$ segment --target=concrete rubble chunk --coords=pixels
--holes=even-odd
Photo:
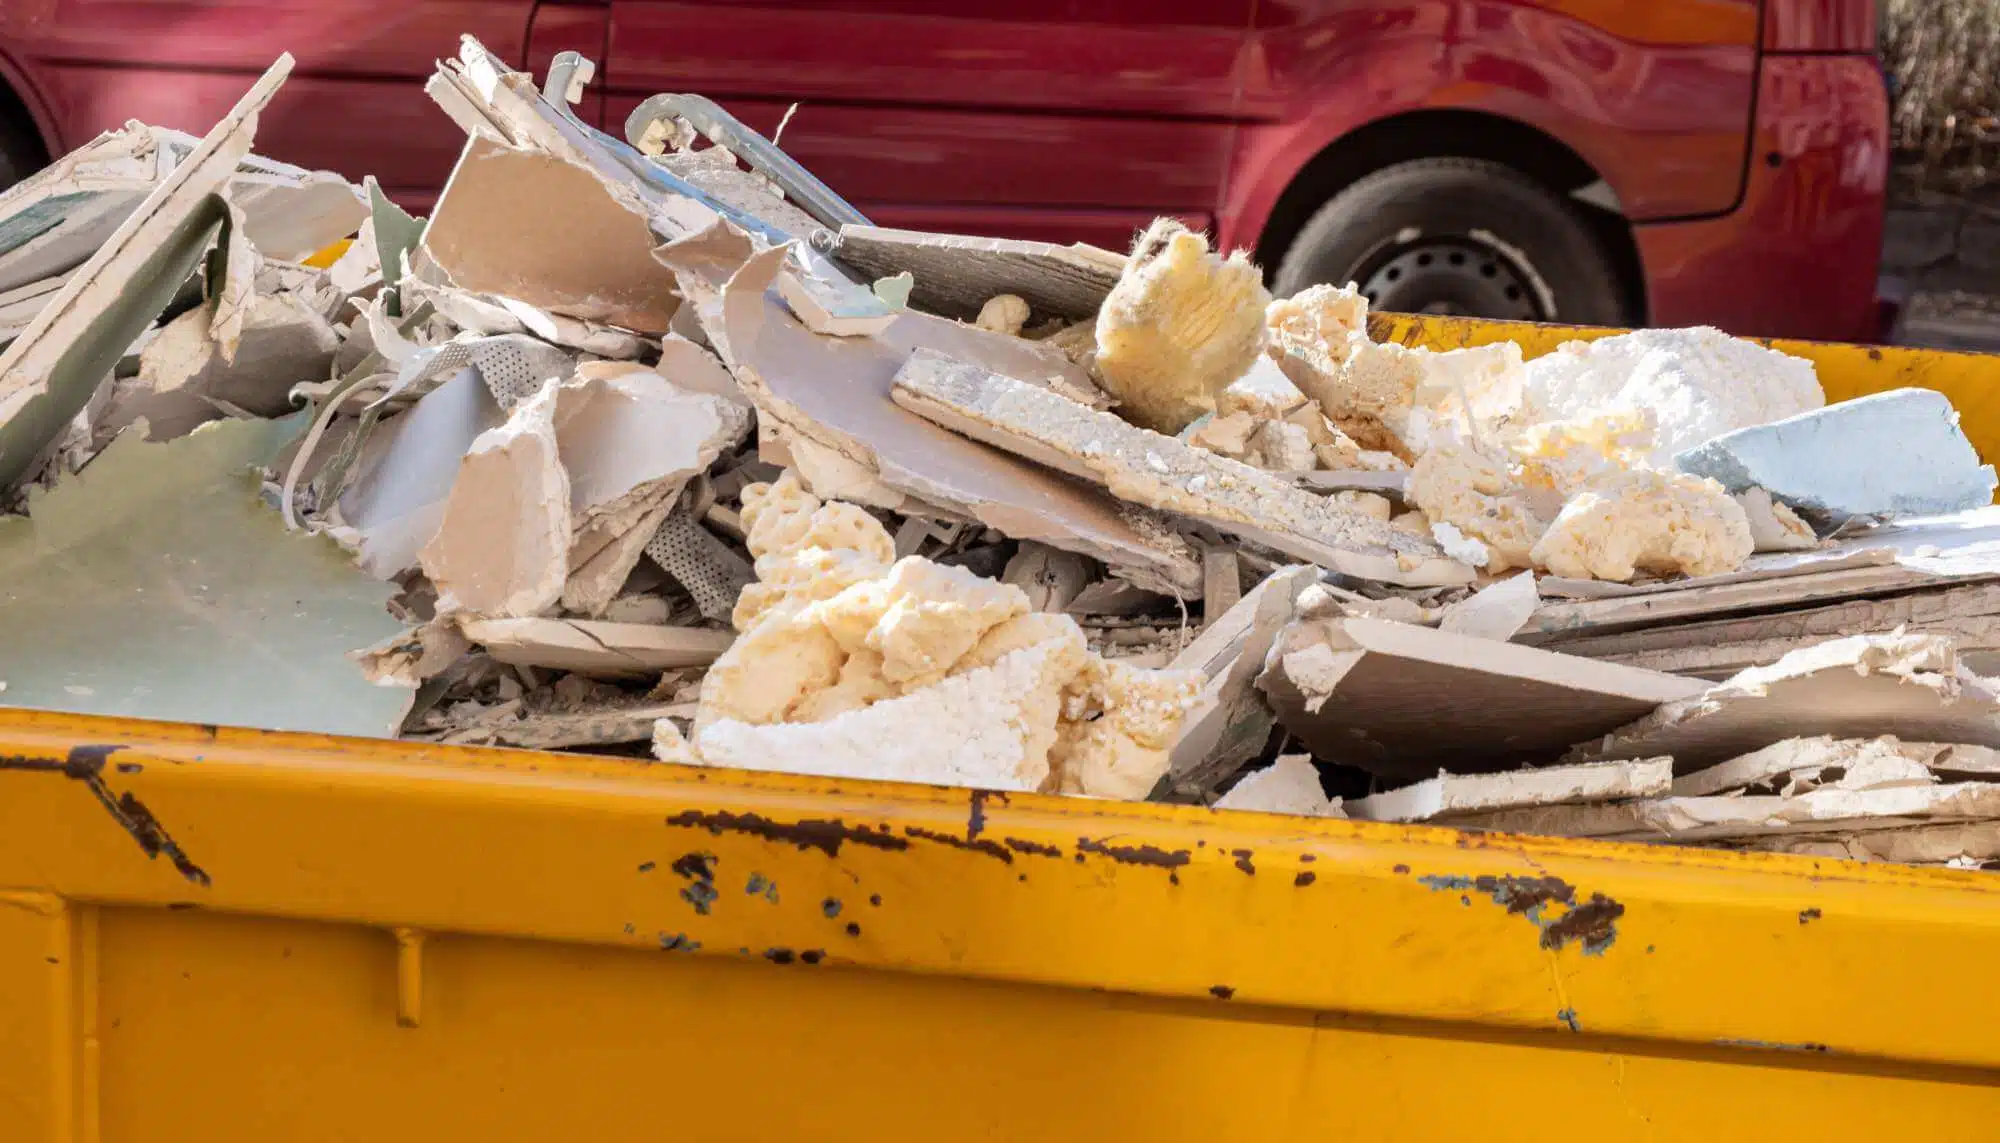
[[[1953,512],[1991,505],[1996,484],[1995,468],[1983,464],[1959,425],[1959,417],[1947,396],[1934,390],[1908,388],[1867,395],[1766,424],[1735,430],[1679,454],[1676,461],[1682,471],[1714,479],[1733,493],[1761,486],[1779,501],[1830,526],[1855,516],[1922,516]]]

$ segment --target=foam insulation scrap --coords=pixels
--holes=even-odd
[[[917,556],[894,559],[894,541],[879,521],[854,505],[818,499],[788,471],[776,482],[745,487],[742,518],[760,581],[744,592],[735,616],[740,635],[704,678],[691,738],[662,726],[655,748],[662,759],[823,774],[1131,798],[1144,797],[1167,769],[1169,753],[1201,681],[1193,672],[1143,671],[1089,653],[1080,627],[1069,616],[1033,611],[1022,590]]]
[[[1625,581],[1642,571],[1702,576],[1734,571],[1750,557],[1756,545],[1745,510],[1717,483],[1709,479],[1642,468],[1613,476],[1572,498],[1531,549],[1531,560],[1557,576]]]
[[[1122,415],[1136,424],[1163,433],[1174,434],[1214,407],[1217,394],[1249,369],[1262,347],[1265,308],[1270,300],[1259,269],[1240,250],[1224,258],[1212,253],[1205,238],[1172,219],[1160,218],[1138,237],[1125,267],[1097,314],[1095,366],[1104,387],[1121,402]]]

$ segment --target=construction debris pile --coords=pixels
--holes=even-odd
[[[1443,351],[1398,342],[1351,287],[1270,299],[1258,267],[1163,219],[1129,253],[877,228],[767,141],[692,95],[647,100],[618,141],[574,119],[588,62],[559,56],[544,93],[469,39],[426,89],[469,139],[432,218],[413,218],[379,192],[250,154],[257,115],[290,68],[284,59],[202,140],[131,123],[0,196],[0,585],[0,699],[31,707],[441,742],[581,750],[682,763],[1223,806],[1310,815],[1966,865],[2000,858],[2000,578],[1995,486],[1941,394],[1902,389],[1828,406],[1812,362],[1707,329],[1643,331],[1574,342],[1530,360],[1508,340]]]

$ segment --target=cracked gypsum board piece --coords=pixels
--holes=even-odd
[[[1445,557],[1435,545],[1360,514],[1348,512],[1247,465],[1227,460],[977,365],[920,348],[895,376],[896,403],[953,431],[1108,488],[1116,496],[1152,508],[1190,515],[1245,539],[1341,573],[1388,583],[1422,586],[1471,582],[1472,569]]]
[[[464,634],[496,660],[509,665],[572,671],[597,677],[637,677],[680,668],[707,666],[736,639],[732,631],[581,620],[527,618],[465,620],[460,624]]]
[[[1086,485],[953,434],[900,407],[891,398],[892,378],[914,349],[940,347],[1039,376],[1082,378],[1074,366],[1043,346],[919,313],[906,312],[877,337],[836,338],[813,335],[767,290],[785,259],[783,247],[753,252],[748,237],[721,222],[699,236],[662,246],[655,254],[676,270],[684,295],[759,416],[760,448],[780,425],[794,441],[818,445],[903,495],[995,529],[1016,540],[1033,540],[1099,560],[1136,584],[1187,599],[1199,598],[1202,579],[1197,557],[1155,516]]]
[[[1073,321],[1092,319],[1124,268],[1125,255],[1083,245],[1063,246],[1040,242],[944,234],[850,224],[842,226],[832,253],[836,259],[877,279],[908,271],[915,277],[910,303],[926,311],[964,320],[973,320],[990,297],[1010,293],[1025,299],[1036,313],[1056,315]]]
[[[249,150],[259,114],[290,73],[293,58],[285,54],[265,73],[167,178],[159,184],[94,254],[77,269],[21,335],[0,352],[0,490],[14,485],[86,404],[142,330],[153,322],[202,258],[229,212],[220,192]]]

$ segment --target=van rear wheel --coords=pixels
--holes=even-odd
[[[1633,324],[1614,263],[1579,208],[1519,172],[1498,163],[1460,158],[1430,158],[1401,163],[1370,174],[1341,191],[1310,218],[1280,262],[1273,290],[1284,297],[1317,283],[1356,284],[1375,310],[1598,325]]]

